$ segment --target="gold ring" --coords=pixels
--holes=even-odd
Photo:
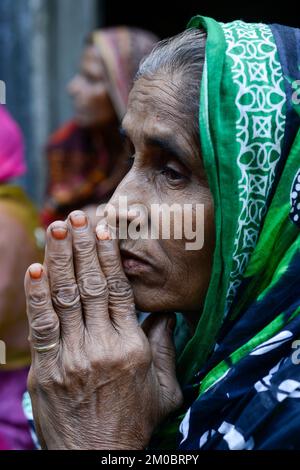
[[[53,349],[57,346],[58,342],[54,343],[50,345],[46,346],[42,346],[38,347],[34,346],[32,347],[38,352],[47,352]]]

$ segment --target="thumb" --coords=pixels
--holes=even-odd
[[[143,329],[148,338],[152,353],[153,361],[159,382],[163,392],[162,397],[168,400],[176,408],[181,404],[182,396],[181,391],[176,376],[176,356],[173,338],[173,332],[176,325],[176,318],[175,314],[166,314],[160,315],[156,313],[149,316],[144,322],[142,326]]]

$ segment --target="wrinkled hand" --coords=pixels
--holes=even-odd
[[[57,222],[51,225],[47,232],[47,246],[44,266],[32,265],[27,272],[25,282],[32,354],[32,364],[28,381],[36,427],[42,446],[51,449],[141,449],[146,447],[156,426],[168,415],[181,405],[182,395],[175,374],[175,357],[172,339],[173,315],[152,315],[146,321],[145,332],[138,324],[131,287],[123,271],[117,242],[111,238],[107,227],[98,228],[97,238],[82,212],[76,211],[64,222]]]

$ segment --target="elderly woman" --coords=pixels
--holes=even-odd
[[[0,396],[0,448],[20,450],[34,448],[30,435],[27,420],[22,409],[22,398],[25,391],[30,362],[30,349],[28,343],[28,326],[27,322],[25,297],[23,288],[24,276],[29,264],[42,257],[37,244],[36,234],[38,234],[38,215],[33,205],[16,181],[26,170],[23,139],[20,128],[7,111],[1,104],[0,109],[0,252]]]
[[[300,308],[299,276],[300,272],[300,143],[298,105],[300,30],[275,25],[247,24],[241,21],[225,24],[203,17],[195,17],[184,34],[159,44],[141,65],[131,94],[123,128],[134,154],[132,167],[109,202],[116,208],[118,226],[136,224],[136,204],[148,209],[139,219],[140,229],[149,222],[150,209],[155,204],[186,206],[186,216],[192,217],[193,229],[204,230],[204,244],[201,249],[187,250],[185,237],[179,238],[172,229],[169,239],[163,237],[115,238],[113,227],[102,222],[93,233],[83,212],[73,212],[65,222],[54,223],[48,230],[45,265],[32,265],[25,276],[33,360],[29,382],[36,426],[42,446],[49,449],[250,449],[299,448],[300,372],[299,364]],[[173,312],[181,312],[188,323],[190,333],[180,354],[174,349],[172,335],[175,319]],[[136,320],[135,307],[152,313],[140,327]],[[204,229],[196,216],[196,205],[204,206]],[[128,211],[119,210],[119,198],[127,196]]]
[[[70,211],[87,207],[87,212],[93,214],[91,210],[92,205],[109,199],[128,170],[126,157],[127,151],[124,147],[119,131],[119,127],[126,110],[129,92],[140,61],[153,47],[158,40],[152,33],[135,28],[121,27],[114,27],[94,31],[88,38],[81,58],[79,70],[67,87],[74,104],[74,118],[51,136],[47,146],[47,156],[49,171],[46,202],[42,212],[42,218],[45,225],[57,219],[65,219]]]

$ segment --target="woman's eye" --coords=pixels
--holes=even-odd
[[[83,79],[84,79],[87,85],[94,86],[103,85],[104,81],[101,77],[93,76],[94,75],[85,74],[84,76],[83,74]]]
[[[172,168],[168,167],[165,167],[161,172],[162,175],[166,176],[169,180],[176,181],[181,181],[186,178],[185,177],[185,176]]]

